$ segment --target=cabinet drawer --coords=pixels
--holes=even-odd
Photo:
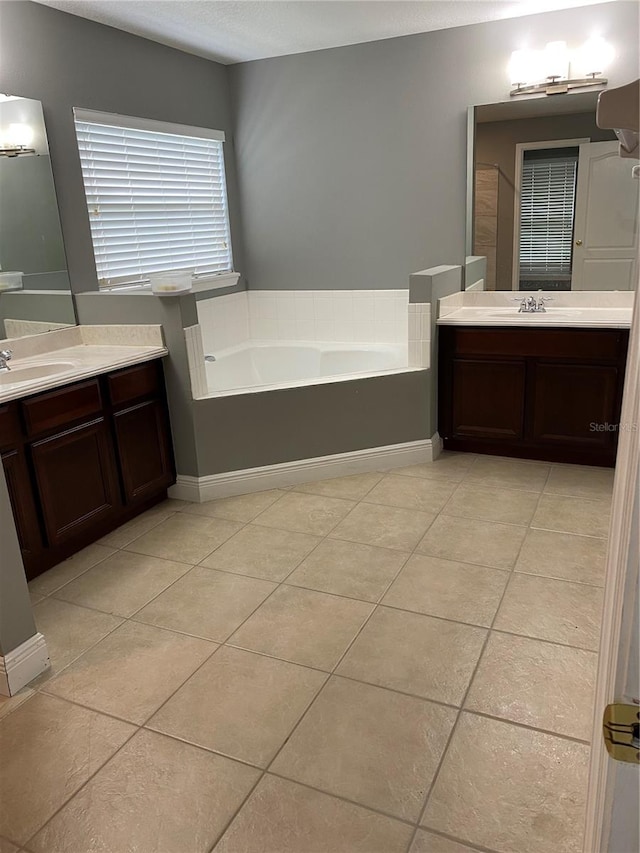
[[[157,395],[160,390],[159,363],[153,361],[126,369],[107,377],[110,399],[113,406],[118,407],[136,400]]]
[[[28,434],[31,437],[45,433],[57,428],[69,426],[101,412],[102,406],[99,384],[97,379],[92,379],[87,381],[46,393],[25,401],[22,405]]]
[[[20,443],[21,437],[21,431],[18,411],[18,407],[16,403],[10,403],[0,407],[0,449],[8,448]]]
[[[588,361],[617,360],[624,351],[625,334],[621,331],[606,329],[530,329],[517,327],[511,328],[456,328],[453,347],[455,355],[463,355],[521,357],[564,358]]]

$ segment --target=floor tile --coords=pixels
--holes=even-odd
[[[387,474],[369,493],[365,498],[365,502],[389,506],[402,507],[434,514],[440,511],[457,487],[457,484],[444,480],[411,477]]]
[[[17,710],[22,704],[33,696],[35,692],[33,688],[29,686],[25,686],[17,693],[10,697],[2,695],[0,695],[0,720]]]
[[[412,550],[433,521],[435,515],[413,510],[363,503],[359,503],[349,514],[332,532],[330,537],[404,551]]]
[[[408,561],[384,597],[382,603],[398,608],[487,627],[491,625],[509,577],[507,572],[443,559],[415,554]]]
[[[98,544],[92,544],[40,575],[29,583],[29,588],[31,592],[42,595],[48,595],[55,591],[93,566],[115,553],[115,549]]]
[[[49,681],[44,688],[48,692],[141,725],[175,691],[216,648],[213,643],[145,625],[127,622],[79,658],[58,676]]]
[[[591,740],[595,683],[598,657],[596,653],[517,636],[492,632],[466,700],[465,708],[582,740]]]
[[[258,785],[215,849],[215,853],[404,853],[411,836],[411,827],[366,809],[273,776],[266,776]]]
[[[276,588],[276,584],[266,581],[218,571],[202,567],[195,567],[135,615],[135,620],[223,643],[241,624]]]
[[[207,853],[259,776],[259,771],[162,735],[141,730],[29,844],[35,853],[85,853],[89,842],[92,853],[124,853],[128,851],[162,851],[168,853]]]
[[[182,575],[189,571],[189,565],[125,551],[119,551],[65,586],[54,595],[62,600],[120,616],[129,617]]]
[[[202,561],[201,565],[274,581],[282,581],[321,541],[320,537],[248,524]]]
[[[102,537],[98,542],[116,548],[123,548],[135,539],[150,531],[179,510],[187,502],[167,500],[153,507],[140,515],[121,525],[115,530]]]
[[[530,523],[536,508],[539,498],[539,493],[510,489],[505,489],[477,484],[463,485],[457,489],[444,508],[444,512],[448,515],[480,519],[526,526]]]
[[[514,571],[551,577],[600,586],[604,586],[607,540],[603,539],[543,530],[530,529],[527,533]]]
[[[428,803],[422,824],[502,853],[525,850],[529,853],[577,853],[581,852],[589,757],[589,747],[551,735],[526,729],[503,722],[463,713],[455,731]]]
[[[278,589],[240,628],[229,640],[231,644],[297,663],[328,670],[334,667],[373,609],[372,605],[362,602],[318,592],[284,586]]]
[[[526,528],[473,519],[466,519],[440,514],[416,548],[418,552],[447,559],[501,569],[511,569],[514,565],[526,533]]]
[[[450,704],[459,705],[462,701],[482,649],[486,634],[485,630],[422,615],[379,607],[364,628],[337,669],[338,674]]]
[[[523,574],[514,574],[511,578],[494,624],[496,629],[592,650],[598,650],[603,598],[602,590],[597,587]]]
[[[149,727],[264,768],[274,756],[325,681],[326,675],[315,670],[234,648],[224,647],[218,650],[160,710],[149,723]]]
[[[74,660],[89,648],[102,639],[122,623],[123,619],[51,598],[47,598],[33,608],[33,613],[38,631],[44,635],[52,666],[52,672],[58,672]]]
[[[478,456],[469,470],[465,479],[465,483],[480,483],[491,486],[529,491],[542,492],[552,466],[543,463],[488,456]]]
[[[589,500],[578,498],[543,494],[533,519],[531,523],[532,527],[604,538],[608,536],[610,513],[610,502]]]
[[[200,503],[187,503],[183,509],[186,513],[210,517],[216,517],[233,521],[246,522],[252,521],[256,516],[277,501],[286,492],[277,490],[269,490],[213,500]]]
[[[421,463],[394,469],[394,474],[432,479],[446,479],[458,482],[465,477],[476,458],[473,454],[443,451],[433,462]]]
[[[342,518],[344,518],[354,505],[353,501],[349,501],[337,498],[288,492],[275,504],[259,515],[256,520],[256,524],[287,530],[322,536],[328,534]]]
[[[544,493],[574,496],[584,498],[610,500],[612,495],[615,469],[583,466],[553,466],[544,491]]]
[[[293,491],[353,500],[361,500],[382,478],[383,474],[379,472],[368,472],[357,474],[323,480],[293,486]]]
[[[477,851],[465,845],[424,830],[419,829],[411,847],[409,853],[477,853]]]
[[[455,710],[375,687],[332,677],[272,765],[273,772],[407,820],[417,820],[429,785],[437,768],[455,719]]]
[[[362,544],[330,539],[326,539],[306,558],[287,580],[288,584],[375,602],[379,600],[406,560],[408,554]]]
[[[198,563],[240,529],[241,523],[220,519],[200,517],[181,512],[173,515],[128,545],[126,549],[134,552],[190,564]]]
[[[63,804],[135,731],[133,726],[49,696],[37,694],[0,722],[0,752],[2,756],[2,771],[0,775],[0,833],[18,844],[26,842]]]

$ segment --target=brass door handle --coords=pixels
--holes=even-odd
[[[581,246],[583,245],[583,241],[580,239],[575,240],[576,246]]]

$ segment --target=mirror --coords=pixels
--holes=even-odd
[[[77,324],[67,267],[41,101],[0,94],[0,338],[19,337]]]
[[[595,117],[598,91],[481,105],[470,109],[470,137],[467,227],[467,254],[487,257],[485,284],[487,290],[626,290],[635,288],[638,240],[638,181],[631,178],[632,160],[620,158],[614,131],[597,128]]]

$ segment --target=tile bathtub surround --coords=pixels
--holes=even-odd
[[[547,498],[573,499],[605,510],[608,472],[444,452],[435,463],[329,480],[199,505],[170,500],[109,535],[109,543],[94,545],[32,582],[37,623],[51,639],[53,670],[0,713],[0,741],[20,804],[11,820],[0,811],[0,839],[33,853],[123,849],[134,842],[139,853],[178,849],[188,839],[189,853],[297,853],[332,849],[358,853],[469,853],[477,848],[497,853],[517,850],[578,852],[582,830],[605,539],[535,526]],[[24,743],[46,744],[43,775],[35,772]]]
[[[204,351],[208,353],[245,343],[249,340],[272,341],[319,341],[407,343],[408,290],[368,290],[284,291],[250,291],[198,301],[197,306],[199,323],[202,328]]]

